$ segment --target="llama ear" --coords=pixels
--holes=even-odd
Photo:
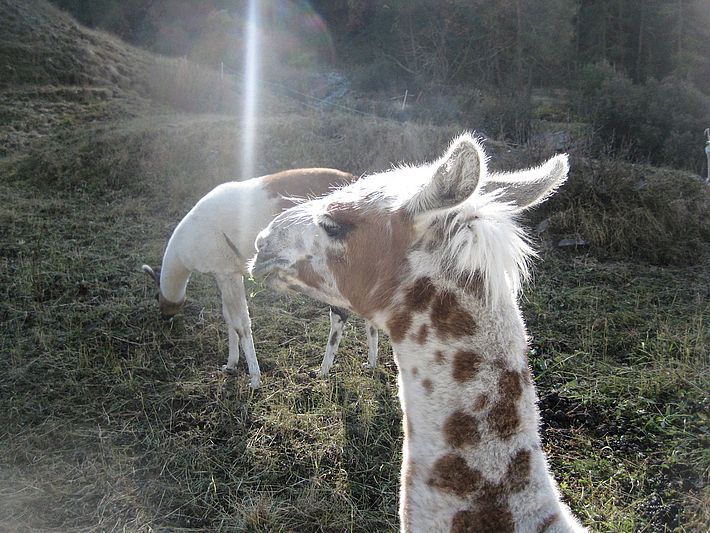
[[[491,174],[489,178],[481,187],[483,194],[497,191],[498,195],[495,201],[512,204],[516,211],[527,209],[542,202],[555,192],[557,188],[566,181],[569,169],[568,157],[565,153],[552,158],[541,166],[518,172],[502,174]]]
[[[481,179],[485,174],[486,170],[485,156],[482,147],[470,134],[464,134],[453,141],[446,154],[433,166],[434,172],[429,181],[406,203],[406,209],[413,214],[418,214],[426,211],[448,209],[460,204],[474,194]]]

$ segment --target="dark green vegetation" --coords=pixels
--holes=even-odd
[[[263,40],[268,45],[263,55],[263,72],[289,89],[294,89],[293,73],[327,64],[346,72],[356,91],[379,94],[379,99],[349,97],[348,105],[364,112],[376,107],[378,114],[437,123],[470,125],[492,137],[521,143],[533,140],[557,122],[581,121],[588,125],[583,144],[596,155],[613,153],[635,161],[702,172],[706,164],[701,143],[703,130],[710,124],[710,11],[706,0],[417,0],[386,2],[374,0],[315,0],[308,2],[260,0]],[[185,56],[201,64],[219,68],[220,64],[242,73],[245,39],[241,38],[248,2],[234,0],[52,0],[90,25],[104,28],[133,43],[161,53]],[[393,105],[390,98],[408,91],[410,106],[405,110]],[[555,107],[540,105],[540,89],[547,93],[556,88]],[[312,95],[314,86],[308,83],[306,92]]]
[[[360,322],[348,326],[334,372],[326,381],[309,377],[320,361],[328,330],[325,307],[302,297],[285,298],[250,282],[256,348],[263,371],[264,389],[251,393],[245,373],[229,379],[218,370],[228,354],[217,291],[209,277],[194,276],[185,311],[170,321],[159,318],[152,288],[139,269],[142,262],[158,263],[168,235],[188,208],[216,183],[235,177],[239,119],[223,111],[238,101],[240,86],[200,67],[156,57],[80,27],[41,0],[0,1],[0,69],[14,68],[15,78],[0,77],[0,354],[0,530],[74,531],[229,530],[266,531],[395,531],[401,434],[395,370],[386,339],[381,343],[382,366],[372,373],[361,368],[367,352]],[[686,171],[629,164],[617,159],[593,159],[579,152],[573,156],[570,182],[529,220],[531,227],[550,219],[539,240],[542,258],[521,302],[531,336],[531,362],[540,393],[545,447],[564,496],[579,517],[596,531],[705,531],[710,520],[708,421],[710,292],[708,190]],[[259,121],[259,173],[306,165],[332,165],[356,172],[384,169],[390,162],[435,157],[461,125],[445,127],[373,119],[339,112],[313,112],[286,98],[265,94],[267,110]],[[496,169],[535,163],[550,155],[550,148],[531,143],[509,151],[503,144],[488,143]],[[553,245],[559,237],[583,237],[590,247],[563,253]],[[87,46],[100,60],[74,59]],[[103,74],[110,64],[126,79]],[[548,100],[547,114],[558,108]]]

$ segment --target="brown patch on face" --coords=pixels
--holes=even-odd
[[[472,315],[464,308],[460,304],[454,292],[445,290],[438,293],[434,298],[431,313],[431,317],[432,325],[441,339],[456,338],[473,335],[477,329]]]
[[[323,277],[314,270],[310,262],[304,259],[301,259],[292,266],[296,269],[296,277],[306,285],[317,289],[320,288],[325,281]]]
[[[440,458],[434,463],[428,484],[442,491],[455,494],[460,497],[464,497],[480,489],[484,481],[480,472],[470,468],[463,457],[455,453],[450,453]]]
[[[421,345],[426,343],[426,341],[428,337],[428,325],[426,324],[422,324],[419,329],[417,334],[414,337],[415,342],[416,342]]]
[[[554,513],[547,518],[536,528],[536,533],[545,533],[550,527],[553,523],[557,521],[560,517],[558,513]]]
[[[432,379],[426,378],[424,379],[423,379],[421,384],[425,390],[426,394],[429,395],[433,392],[433,384],[431,380]]]
[[[310,198],[323,196],[329,193],[334,189],[342,187],[357,180],[359,178],[351,174],[334,169],[322,168],[307,168],[288,170],[263,177],[263,186],[272,198],[278,198],[278,207],[283,210],[295,205],[292,198]]]
[[[454,357],[452,371],[453,378],[459,383],[471,380],[476,376],[480,368],[482,362],[482,358],[477,353],[470,351],[459,350]]]
[[[403,212],[386,212],[375,209],[366,203],[360,204],[333,204],[329,206],[328,213],[335,222],[348,226],[350,230],[342,242],[345,247],[343,253],[331,250],[327,254],[327,264],[335,279],[339,291],[351,303],[353,310],[366,318],[371,318],[374,312],[391,306],[393,300],[409,270],[406,254],[411,244],[413,233],[413,228],[410,216]],[[395,342],[402,339],[411,322],[411,316],[407,316],[404,309],[394,322],[395,330]]]
[[[499,386],[498,397],[488,416],[489,425],[500,438],[509,438],[516,432],[519,424],[519,419],[517,402],[522,395],[522,380],[521,373],[513,370],[503,370],[499,380]]]
[[[442,365],[446,362],[446,358],[442,350],[437,350],[435,353],[435,363],[441,365]]]
[[[480,434],[477,421],[474,417],[461,410],[457,410],[449,416],[445,422],[443,429],[445,439],[448,444],[454,448],[459,448],[465,445],[476,445],[480,440]]]

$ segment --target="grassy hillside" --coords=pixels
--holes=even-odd
[[[251,392],[245,372],[231,379],[219,372],[228,348],[216,286],[206,275],[192,278],[185,311],[169,321],[159,318],[152,288],[139,270],[142,262],[158,264],[169,233],[192,204],[215,184],[235,177],[239,139],[239,84],[186,63],[148,55],[106,35],[85,29],[41,0],[0,0],[0,72],[0,117],[0,354],[0,530],[75,531],[396,531],[401,422],[391,350],[385,338],[381,343],[382,365],[376,371],[363,371],[367,343],[358,319],[348,326],[333,374],[327,379],[312,378],[327,340],[327,309],[303,297],[284,297],[251,282],[248,286],[257,352],[263,371],[263,390]],[[540,394],[544,445],[566,501],[593,531],[705,531],[710,520],[708,421],[710,292],[708,190],[687,173],[590,159],[573,153],[573,177],[554,201],[531,217],[530,225],[550,221],[539,240],[542,257],[522,302],[532,339],[530,357]],[[454,133],[472,125],[435,126],[310,110],[276,95],[264,94],[258,134],[258,173],[298,166],[327,164],[356,172],[380,170],[392,163],[435,157]],[[494,168],[508,168],[540,161],[548,152],[489,144]],[[553,246],[558,237],[585,237],[590,246],[568,253]]]

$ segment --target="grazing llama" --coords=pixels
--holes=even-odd
[[[358,313],[389,334],[399,371],[399,395],[403,411],[404,443],[400,498],[401,531],[432,532],[559,532],[584,531],[560,499],[538,436],[539,417],[536,394],[528,365],[526,332],[516,298],[533,252],[515,218],[519,212],[543,201],[565,180],[568,170],[567,156],[559,155],[537,168],[517,173],[487,175],[484,151],[470,134],[457,138],[440,161],[416,167],[404,167],[366,177],[326,197],[300,204],[282,213],[259,235],[251,273],[265,277],[274,287],[307,287],[306,293],[325,302]]]
[[[187,285],[192,271],[214,274],[221,292],[224,318],[228,327],[229,353],[225,371],[233,373],[238,362],[240,345],[246,359],[252,388],[260,388],[260,370],[254,346],[243,280],[248,259],[253,255],[255,237],[278,214],[302,198],[320,196],[357,179],[351,174],[332,169],[315,168],[291,170],[244,181],[221,184],[201,198],[175,229],[167,245],[159,275],[149,265],[143,265],[143,269],[157,284],[160,311],[165,315],[174,316],[184,305]],[[330,307],[330,334],[321,368],[321,375],[327,375],[332,365],[350,311]],[[368,339],[368,365],[375,366],[377,359],[377,329],[368,323],[366,327]],[[309,266],[305,261],[300,264],[301,275],[308,280]]]

